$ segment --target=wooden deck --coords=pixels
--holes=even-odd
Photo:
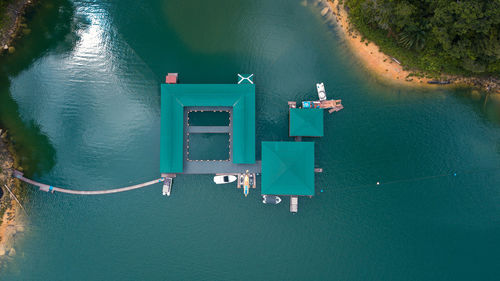
[[[341,102],[341,100],[326,100],[324,101],[320,101],[320,108],[327,109],[329,109],[329,113],[337,112],[343,109],[344,108]]]
[[[231,162],[233,161],[205,160],[191,161],[185,160],[184,163],[183,174],[232,174],[245,173],[246,170],[249,170],[249,173],[261,173],[261,161],[257,161],[253,164],[238,164]]]

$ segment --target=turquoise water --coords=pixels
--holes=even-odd
[[[197,133],[195,134],[190,134],[188,138],[188,159],[193,160],[230,160],[230,138],[229,134],[219,133]]]
[[[500,129],[494,104],[466,90],[413,90],[380,84],[360,67],[334,31],[319,15],[319,8],[306,1],[231,1],[227,0],[205,1],[81,1],[43,0],[41,11],[33,20],[32,34],[24,39],[14,55],[0,60],[0,96],[1,122],[12,130],[35,179],[60,186],[84,189],[96,189],[128,185],[159,177],[160,84],[167,72],[179,72],[182,83],[235,83],[236,73],[256,73],[257,140],[288,140],[287,100],[315,99],[315,82],[324,81],[330,97],[342,98],[345,109],[337,114],[325,116],[325,137],[316,140],[316,164],[325,171],[316,177],[317,196],[299,201],[299,214],[289,214],[288,200],[277,206],[262,205],[258,190],[251,190],[248,199],[234,186],[215,186],[210,176],[177,176],[170,198],[162,197],[160,185],[120,194],[91,197],[31,192],[28,205],[29,224],[25,237],[17,244],[17,254],[0,273],[1,280],[252,280],[496,280],[500,274]]]

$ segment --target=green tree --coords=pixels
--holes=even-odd
[[[399,56],[403,62],[411,66],[435,72],[437,62],[441,71],[468,73],[500,73],[500,0],[485,1],[481,0],[356,0],[344,0],[349,9],[350,20],[364,36],[378,44],[386,51]],[[379,35],[384,33],[387,40]],[[433,63],[429,65],[429,58]]]

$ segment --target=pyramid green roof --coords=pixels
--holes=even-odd
[[[310,196],[314,195],[315,190],[314,179],[314,142],[262,142],[262,174],[261,193],[269,195],[297,195]]]
[[[319,137],[323,136],[323,109],[315,108],[290,108],[289,133],[290,136],[300,136]]]

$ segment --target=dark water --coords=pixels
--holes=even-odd
[[[257,88],[257,140],[287,140],[287,100],[314,99],[314,83],[324,81],[329,96],[342,98],[345,110],[325,117],[325,137],[316,140],[316,162],[325,172],[317,177],[317,197],[300,200],[298,215],[289,214],[287,199],[278,206],[262,205],[258,190],[252,190],[248,198],[233,186],[215,186],[209,176],[178,176],[170,198],[162,197],[160,185],[117,195],[86,197],[31,192],[28,208],[30,226],[17,247],[17,255],[0,273],[1,280],[216,280],[227,279],[314,280],[498,280],[500,273],[500,129],[494,105],[468,90],[416,91],[379,84],[361,69],[333,30],[319,17],[319,8],[305,2],[283,0],[149,1],[42,1],[42,11],[33,19],[32,34],[23,40],[15,55],[1,59],[0,88],[1,122],[11,129],[28,165],[37,179],[60,186],[93,189],[121,186],[156,178],[159,171],[160,102],[159,85],[167,72],[179,72],[182,83],[235,83],[236,73],[255,73]]]

